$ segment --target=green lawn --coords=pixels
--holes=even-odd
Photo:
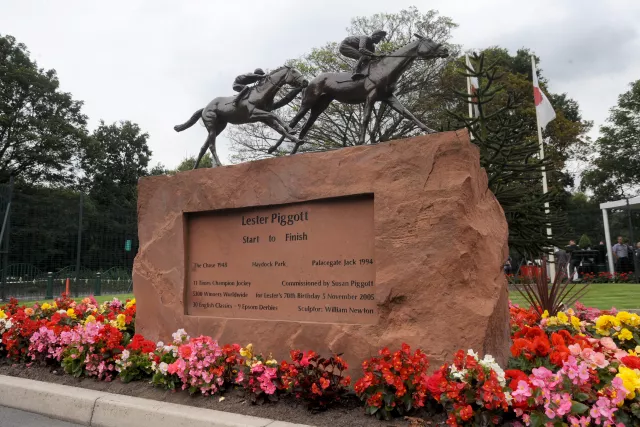
[[[579,301],[586,306],[596,307],[600,309],[609,309],[613,307],[617,309],[640,309],[640,284],[591,284],[586,294]],[[525,301],[517,291],[510,291],[510,297],[512,302],[525,305]]]
[[[119,300],[124,302],[128,299],[134,298],[134,296],[131,292],[131,294],[119,294],[107,295],[99,296],[95,297],[98,303],[103,303],[103,302],[112,300],[114,297],[119,299]],[[87,297],[79,297],[73,299],[78,302]],[[39,302],[43,303],[46,302],[51,303],[54,301],[52,300],[44,300]],[[20,303],[22,304],[29,305],[30,303],[26,301]]]

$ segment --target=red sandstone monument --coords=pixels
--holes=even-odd
[[[314,350],[325,354],[342,353],[353,369],[383,346],[397,348],[404,342],[424,350],[435,367],[459,349],[470,349],[494,355],[499,362],[507,362],[509,337],[507,284],[501,269],[507,254],[507,224],[500,205],[487,186],[486,173],[480,168],[478,151],[464,131],[435,134],[367,146],[256,161],[233,166],[195,170],[171,176],[145,177],[139,183],[138,211],[140,249],[135,261],[133,279],[138,305],[136,329],[150,339],[167,340],[176,329],[183,328],[191,335],[208,334],[223,343],[252,343],[257,350],[284,358],[290,349]]]

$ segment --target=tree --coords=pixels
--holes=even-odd
[[[578,246],[584,249],[590,248],[592,244],[590,239],[587,234],[582,234],[578,243]]]
[[[640,182],[640,80],[630,83],[630,90],[619,96],[617,105],[611,109],[607,125],[601,126],[600,131],[600,137],[589,147],[588,151],[594,154],[585,156],[591,165],[582,175],[581,187],[585,190],[592,190],[595,200],[602,202],[624,198],[629,198],[639,194]]]
[[[604,233],[602,213],[599,207],[599,204],[585,194],[580,192],[572,194],[567,201],[566,208],[568,227],[568,237],[574,239],[582,235],[588,235],[593,237],[593,240],[598,242],[604,239]]]
[[[173,175],[179,172],[193,170],[196,160],[196,156],[190,156],[184,158],[178,166],[174,169],[167,169],[164,165],[160,163],[155,166],[150,170],[149,175],[155,176],[156,175]],[[201,160],[200,167],[205,168],[211,168],[213,165],[212,159],[210,153],[206,153]]]
[[[463,57],[451,63],[444,73],[458,75],[445,79],[454,81],[455,92],[460,102],[452,103],[450,128],[467,127],[474,136],[473,142],[480,148],[480,162],[487,172],[490,188],[501,204],[509,224],[509,244],[511,249],[520,254],[535,256],[561,242],[567,229],[566,206],[568,195],[566,188],[573,182],[566,174],[562,173],[566,160],[572,156],[573,148],[580,143],[591,123],[581,120],[577,103],[564,95],[549,94],[549,98],[559,100],[556,110],[557,118],[548,125],[545,131],[546,144],[544,162],[540,162],[535,110],[532,93],[531,54],[527,49],[521,49],[513,56],[505,49],[494,47],[483,51],[481,55],[475,55],[472,64],[475,71],[467,70]],[[464,80],[468,75],[478,78],[480,85],[477,97],[480,116],[476,118],[468,117],[468,103],[473,101],[467,93]],[[547,171],[550,192],[542,195],[541,170],[543,165]],[[552,229],[554,238],[550,241],[547,236],[547,225]],[[539,80],[546,93],[546,80],[539,74]],[[550,214],[545,213],[544,206],[547,201],[551,205]]]
[[[434,9],[423,14],[413,7],[394,14],[381,13],[368,17],[358,17],[353,19],[347,31],[349,35],[371,34],[375,29],[385,29],[388,34],[385,42],[377,46],[380,52],[390,52],[413,39],[413,33],[419,33],[439,43],[447,43],[451,38],[451,30],[458,26],[449,18],[441,16]],[[416,61],[400,80],[395,93],[402,103],[422,121],[433,128],[440,120],[451,96],[441,81],[441,72],[448,62],[457,56],[459,48],[453,44],[450,48],[451,59]],[[310,142],[301,146],[301,151],[317,151],[348,146],[357,145],[361,127],[362,105],[349,105],[333,102],[316,122],[306,139]],[[279,135],[261,124],[250,124],[231,128],[228,134],[232,143],[233,161],[242,161],[268,157],[266,150],[279,139]],[[418,128],[385,105],[379,104],[374,111],[368,130],[366,144],[371,144],[418,134]],[[293,60],[288,63],[302,72],[309,80],[322,72],[350,71],[354,65],[338,53],[338,42],[331,42],[320,48],[316,48],[300,60]],[[277,112],[287,123],[299,108],[299,98],[288,106],[280,108]],[[286,142],[275,155],[281,155],[292,148]]]
[[[82,180],[82,186],[90,195],[93,200],[100,205],[117,204],[123,206],[135,206],[137,198],[137,185],[139,178],[148,174],[147,168],[151,154],[147,144],[148,134],[142,132],[138,125],[129,121],[106,125],[102,120],[100,125],[82,147],[81,154],[81,165],[85,175]]]
[[[74,168],[78,147],[86,137],[86,116],[81,113],[82,102],[73,100],[71,94],[60,91],[56,70],[42,70],[30,57],[25,45],[17,42],[13,36],[0,36],[0,182],[6,182],[12,174],[18,181],[51,185],[72,183],[75,179]]]
[[[181,163],[175,169],[169,172],[174,174],[178,172],[193,170],[196,160],[196,156],[190,156],[183,159]],[[210,153],[206,153],[201,160],[200,167],[205,168],[209,168],[213,166],[212,158]]]
[[[462,76],[477,77],[479,86],[473,99],[466,91],[456,91],[459,98],[463,99],[465,104],[471,103],[477,105],[478,117],[468,117],[465,107],[462,112],[450,112],[455,122],[465,126],[473,136],[473,141],[479,148],[481,165],[487,172],[489,186],[502,206],[509,225],[509,247],[521,254],[527,254],[535,256],[551,247],[553,242],[549,241],[546,232],[547,225],[557,228],[562,224],[562,217],[555,211],[550,215],[545,212],[545,203],[554,203],[559,193],[553,190],[546,194],[542,194],[540,180],[542,167],[550,169],[553,163],[547,159],[543,161],[535,156],[539,151],[537,137],[531,135],[532,119],[525,114],[518,114],[523,107],[524,100],[518,91],[509,88],[514,76],[501,73],[498,60],[488,65],[485,55],[474,55],[475,63],[472,70],[463,65]],[[532,132],[536,132],[534,122]]]

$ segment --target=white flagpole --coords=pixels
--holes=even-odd
[[[469,117],[473,119],[474,117],[474,106],[472,102],[472,98],[468,98],[468,105]],[[471,84],[471,77],[467,77],[466,79],[467,83],[467,90],[469,95],[472,95]],[[465,54],[465,68],[470,63],[468,55],[469,54]],[[474,137],[472,133],[470,131],[470,140],[473,141]],[[468,75],[469,71],[470,70],[466,70]]]
[[[471,86],[471,77],[466,77],[467,83],[467,90],[469,95],[472,95]],[[470,118],[474,118],[473,111],[473,105],[471,102],[468,102],[468,106],[469,116]],[[470,63],[469,58],[467,54],[465,54],[465,69],[468,63]],[[467,70],[467,75],[469,72],[469,70]],[[469,101],[473,99],[469,98]]]
[[[542,162],[545,158],[544,151],[544,143],[542,137],[542,129],[540,125],[540,121],[538,116],[537,107],[536,109],[537,128],[540,150],[540,158]],[[542,175],[543,194],[547,194],[548,190],[547,175],[545,166],[541,165]],[[555,270],[554,255],[552,251],[549,257],[550,276],[552,281],[555,279]],[[531,57],[533,75],[532,76],[532,82],[536,72],[536,66],[533,54]],[[550,215],[550,206],[548,202],[545,202],[545,214]],[[546,231],[547,230],[548,239],[552,239],[552,230],[548,224]]]

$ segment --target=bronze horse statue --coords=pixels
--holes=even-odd
[[[201,149],[195,164],[195,170],[198,166],[208,147],[211,152],[213,159],[214,167],[222,165],[217,155],[215,144],[216,138],[225,128],[228,123],[239,124],[262,122],[293,142],[299,145],[300,141],[292,134],[291,129],[277,116],[270,112],[289,103],[308,83],[299,71],[287,66],[283,66],[266,75],[251,89],[250,93],[235,105],[233,96],[227,97],[218,97],[212,100],[206,107],[195,112],[189,120],[183,124],[174,126],[175,132],[180,132],[191,127],[201,118],[209,134]],[[276,94],[285,84],[296,88],[277,102],[273,102]]]
[[[312,80],[304,90],[300,110],[288,125],[292,128],[310,111],[310,115],[299,134],[300,141],[296,142],[291,154],[296,153],[303,139],[315,121],[333,100],[348,104],[359,104],[364,103],[364,109],[362,129],[360,136],[360,144],[364,144],[367,129],[374,103],[380,101],[385,103],[408,119],[413,121],[423,130],[428,133],[435,132],[417,119],[411,112],[407,110],[393,94],[398,80],[416,58],[425,59],[446,58],[449,54],[447,48],[442,45],[415,33],[416,39],[386,55],[376,55],[375,59],[370,62],[366,77],[355,81],[351,80],[351,73],[323,73]],[[282,143],[284,136],[267,151],[272,154]]]

